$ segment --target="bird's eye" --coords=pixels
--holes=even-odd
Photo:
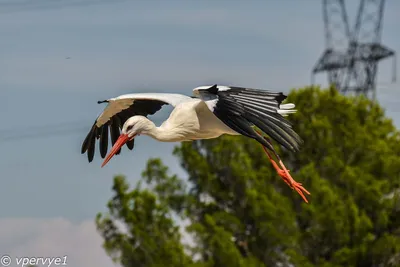
[[[130,131],[133,127],[134,126],[130,125],[127,127],[127,131]]]

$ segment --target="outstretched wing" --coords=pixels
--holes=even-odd
[[[99,103],[109,103],[103,111],[97,118],[83,142],[81,152],[83,155],[86,151],[87,153],[89,163],[93,160],[95,151],[96,142],[99,138],[99,149],[102,159],[106,156],[108,148],[108,139],[110,133],[112,146],[114,145],[120,134],[123,124],[131,117],[137,115],[147,116],[152,115],[161,109],[163,105],[169,104],[174,106],[191,98],[187,96],[178,94],[156,93],[139,93],[135,94],[122,95],[118,97],[98,102]],[[132,150],[134,146],[134,140],[131,140],[126,144],[129,149]],[[116,153],[116,154],[120,154],[120,150]]]
[[[241,134],[255,139],[264,145],[269,147],[270,145],[256,133],[252,126],[256,126],[284,147],[292,151],[298,151],[302,141],[298,134],[292,128],[292,124],[283,117],[289,114],[296,112],[294,104],[281,104],[286,97],[283,93],[264,90],[229,86],[222,86],[215,85],[211,86],[202,86],[194,89],[194,95],[198,96],[205,101],[211,111],[223,122],[232,129]]]

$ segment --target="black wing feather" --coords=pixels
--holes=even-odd
[[[96,140],[96,133],[97,132],[93,131],[90,136],[88,141],[88,159],[90,163],[93,160],[94,156]]]
[[[268,148],[272,149],[271,144],[257,134],[251,126],[251,124],[246,120],[247,119],[236,112],[238,111],[235,111],[224,105],[221,105],[221,110],[218,114],[214,112],[218,118],[220,118],[225,124],[238,133],[243,135],[254,139],[258,141]]]
[[[128,141],[126,145],[127,145],[128,149],[132,150],[134,147],[134,140],[136,139],[131,139],[133,140]]]
[[[94,123],[94,124],[82,143],[81,152],[83,154],[88,150],[89,144],[89,140],[92,134],[95,130],[96,128],[96,123]]]
[[[120,134],[119,124],[118,121],[117,116],[113,116],[115,117],[112,117],[112,121],[110,126],[111,138],[112,145],[114,145],[116,142]],[[119,155],[120,153],[120,149],[114,154]]]
[[[105,157],[107,153],[108,147],[108,134],[109,130],[108,127],[108,123],[107,123],[101,127],[100,145],[100,153],[102,158],[106,158]]]
[[[131,117],[136,115],[140,115],[145,116],[152,115],[161,109],[163,105],[168,104],[164,102],[157,100],[134,100],[132,105],[130,107],[119,112],[110,118],[110,120],[103,125],[99,127],[97,125],[97,119],[88,133],[82,144],[81,153],[83,154],[87,152],[88,160],[90,162],[92,162],[95,153],[96,139],[99,139],[99,148],[101,157],[105,158],[108,148],[109,136],[113,146],[120,135],[120,131],[124,123]],[[127,142],[126,145],[131,151],[134,147],[134,139]],[[121,148],[116,154],[117,155],[121,153]]]
[[[263,90],[238,87],[232,87],[228,90],[220,90],[217,85],[214,85],[207,89],[207,93],[215,95],[218,99],[213,111],[216,116],[228,126],[237,132],[241,134],[255,139],[265,146],[270,147],[271,145],[258,135],[252,127],[254,125],[256,126],[285,148],[292,151],[298,151],[302,141],[298,134],[292,128],[290,122],[285,119],[282,115],[277,112],[281,103],[286,99],[286,95],[280,92],[274,92]]]

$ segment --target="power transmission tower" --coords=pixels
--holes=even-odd
[[[382,23],[385,0],[360,0],[358,11],[355,23],[352,31],[350,30],[344,0],[323,0],[323,15],[325,27],[326,50],[317,62],[312,71],[313,77],[316,73],[323,72],[328,72],[328,82],[335,86],[341,93],[345,94],[350,91],[359,94],[363,94],[374,100],[376,99],[376,77],[378,66],[378,62],[389,57],[393,57],[393,82],[395,81],[396,65],[396,59],[395,52],[381,44]]]

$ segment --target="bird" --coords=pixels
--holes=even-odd
[[[100,156],[104,159],[101,167],[105,166],[114,155],[119,155],[124,144],[130,150],[134,149],[135,137],[142,135],[149,136],[161,142],[178,142],[217,138],[223,135],[241,135],[253,139],[261,144],[272,165],[278,174],[290,188],[294,189],[307,204],[308,200],[303,193],[311,195],[302,185],[294,180],[273,147],[271,138],[291,152],[298,152],[303,142],[301,138],[294,130],[291,123],[285,118],[290,114],[297,112],[293,103],[281,104],[288,97],[281,92],[247,87],[219,85],[205,85],[194,88],[192,96],[174,93],[135,93],[122,95],[97,102],[98,104],[107,103],[106,107],[96,119],[82,143],[81,154],[87,153],[89,163],[93,161],[97,139],[99,143]],[[153,115],[165,105],[171,105],[173,109],[168,118],[159,127],[146,116]],[[110,133],[112,147],[107,155],[109,139]],[[272,158],[272,152],[279,164]]]

